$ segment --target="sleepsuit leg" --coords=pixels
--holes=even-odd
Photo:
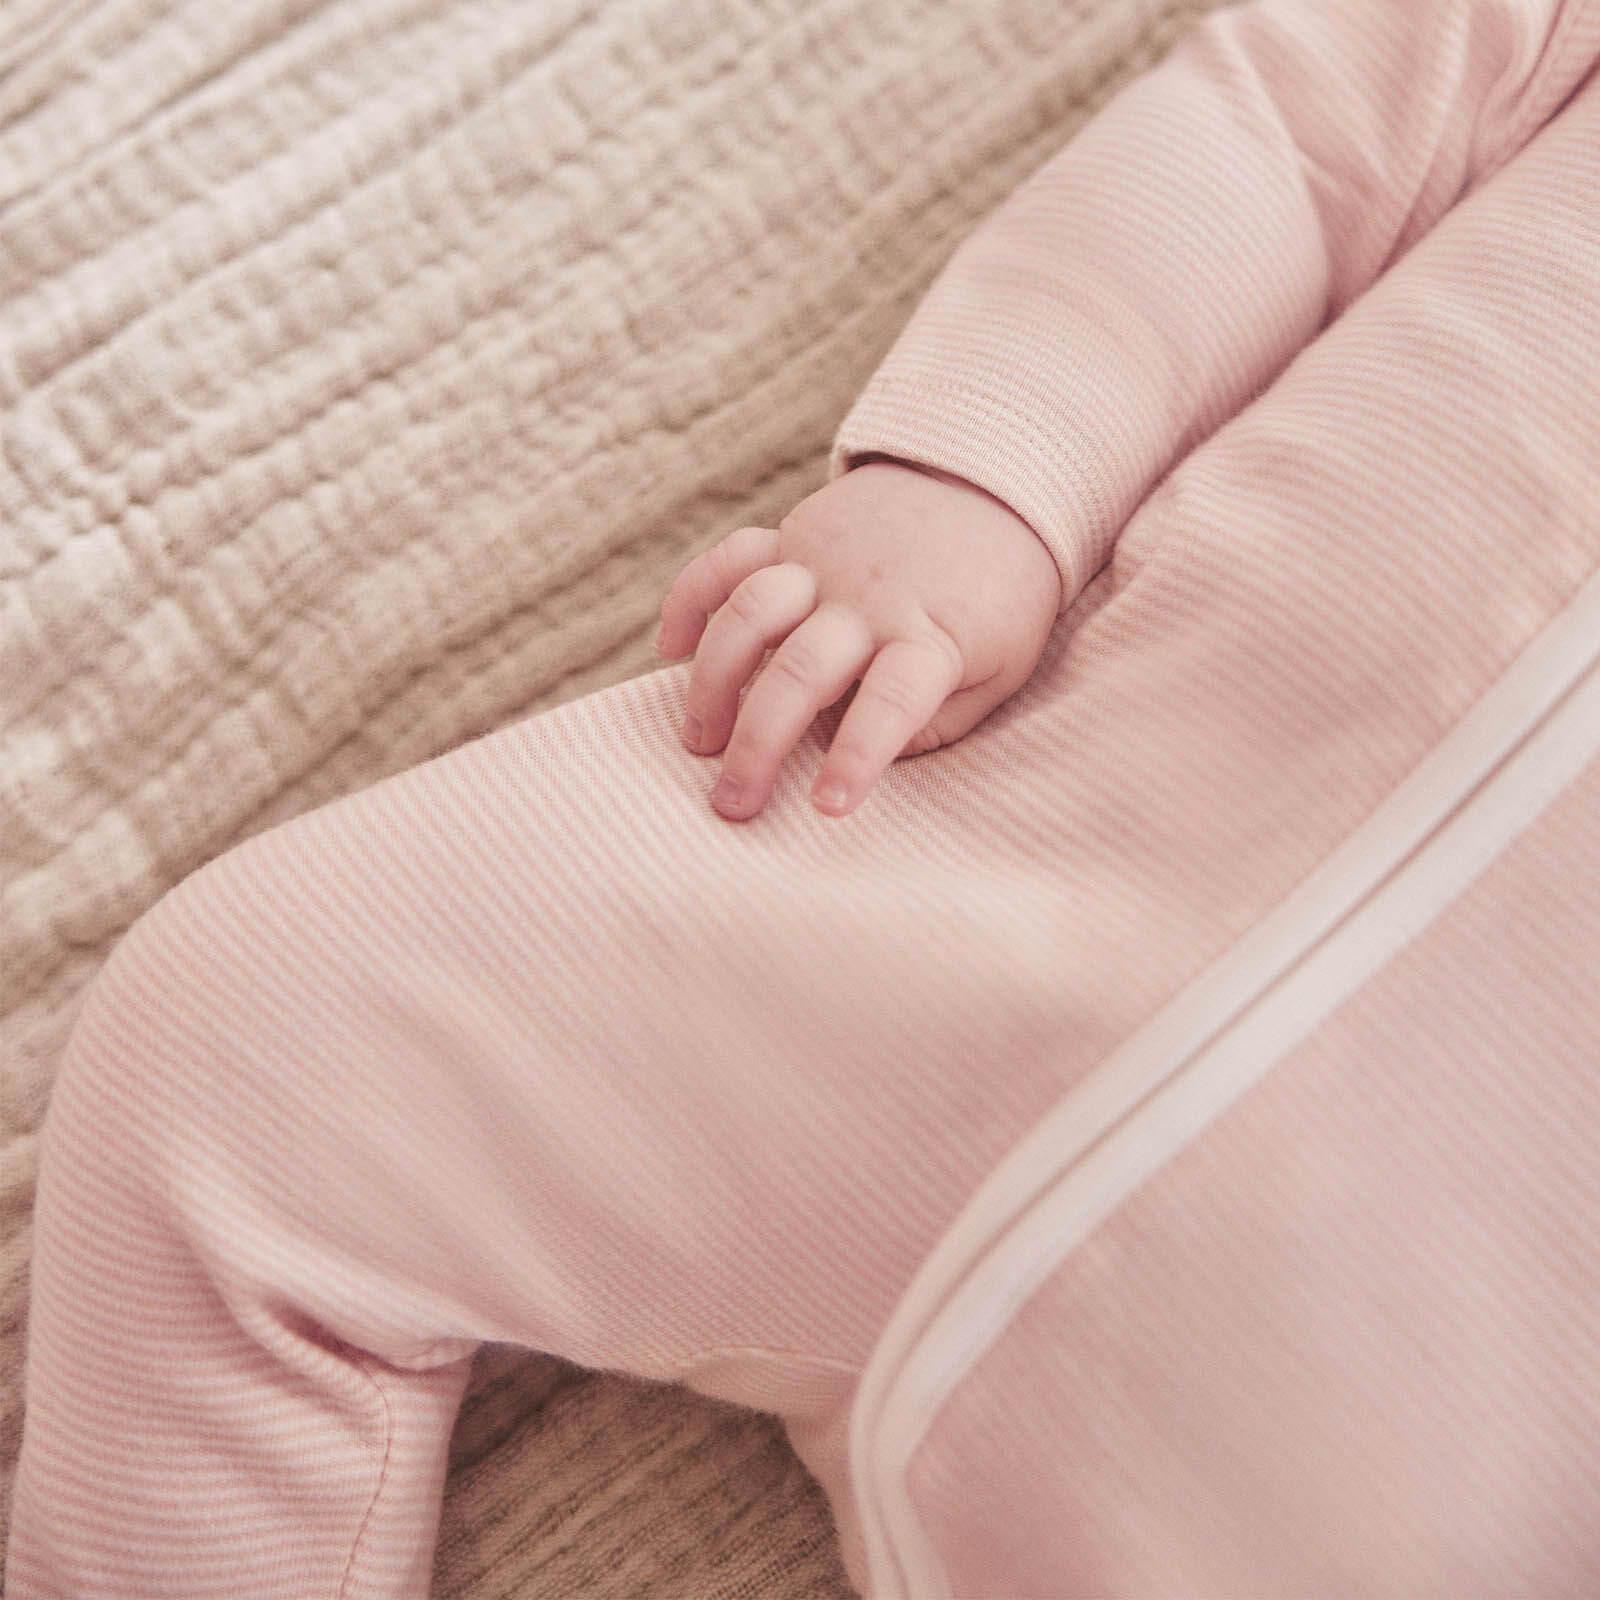
[[[131,930],[87,995],[48,1115],[38,1208],[25,1437],[9,1554],[9,1594],[368,1596],[426,1593],[449,1437],[473,1351],[482,1340],[515,1342],[589,1365],[690,1383],[783,1414],[847,1524],[843,1426],[856,1373],[911,1270],[1026,1111],[950,1111],[942,1061],[976,1060],[1032,1024],[1019,993],[1039,972],[1007,954],[1005,896],[974,895],[945,958],[895,932],[929,921],[928,854],[966,825],[947,815],[918,840],[894,795],[841,826],[782,790],[762,819],[736,828],[706,807],[710,763],[685,754],[676,737],[686,671],[676,668],[570,703],[245,842],[181,883]],[[969,944],[994,922],[986,975]]]

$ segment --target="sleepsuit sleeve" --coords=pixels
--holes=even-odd
[[[1569,97],[1600,55],[1600,0],[1262,0],[1210,13],[1155,69],[1128,85],[957,247],[838,429],[829,466],[835,477],[868,454],[882,454],[962,475],[1008,503],[1044,540],[1061,571],[1063,610],[1106,559],[1123,524],[1168,469],[1263,390],[1296,354],[1462,197],[1506,162]]]

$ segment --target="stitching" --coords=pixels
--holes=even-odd
[[[394,1435],[393,1414],[385,1388],[368,1363],[362,1362],[361,1371],[378,1397],[383,1413],[384,1442],[382,1459],[371,1499],[359,1525],[337,1591],[339,1598],[349,1595],[356,1562],[363,1543],[374,1522],[378,1506],[388,1482],[393,1455]]]

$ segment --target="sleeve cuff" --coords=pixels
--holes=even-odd
[[[1171,361],[1149,324],[1090,285],[1072,302],[1031,287],[998,282],[990,271],[981,285],[965,282],[955,262],[945,282],[924,300],[839,427],[830,456],[829,477],[841,476],[864,454],[879,453],[950,472],[988,491],[1028,522],[1048,548],[1061,574],[1063,611],[1110,555],[1116,535],[1170,448],[1174,419],[1162,404],[1129,405],[1130,393],[1158,399],[1170,386],[1150,380]]]

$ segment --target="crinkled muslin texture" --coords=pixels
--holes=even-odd
[[[1596,1116],[1599,1112],[1600,724],[1591,680],[1600,537],[1600,6],[1542,0],[1323,7],[1289,2],[1224,10],[1135,83],[1193,14],[1133,8],[748,12],[632,7],[595,17],[337,8],[171,26],[110,10],[40,11],[12,28],[15,319],[6,354],[8,586],[7,966],[35,984],[13,1016],[16,1193],[75,998],[137,916],[80,1013],[52,1114],[28,1442],[13,1585],[43,1595],[144,1551],[152,1485],[182,1462],[207,1514],[168,1518],[177,1595],[267,1552],[250,1592],[423,1593],[526,1592],[799,1593],[933,1593],[1592,1593],[1600,1581]],[[897,764],[850,819],[821,818],[804,795],[839,712],[818,719],[758,820],[730,828],[705,805],[713,766],[678,742],[686,667],[640,672],[659,585],[691,550],[874,452],[962,473],[1026,515],[1062,570],[1064,613],[1031,682],[956,747]],[[1347,973],[1254,1078],[1197,1124],[1135,1110],[1122,1166],[1150,1170],[1055,1256],[912,1420],[895,1545],[848,1439],[858,1387],[979,1190],[1060,1104],[1098,1093],[1122,1055],[1393,815],[1446,842],[1395,847],[1394,873],[1434,874],[1431,900],[1370,894]],[[479,1340],[532,1346],[781,1414],[838,1527],[773,1430],[667,1390],[483,1360],[446,1481],[449,1424]],[[1094,1145],[1061,1154],[1068,1180],[1106,1168]],[[1438,762],[1463,750],[1480,768],[1451,788]]]

